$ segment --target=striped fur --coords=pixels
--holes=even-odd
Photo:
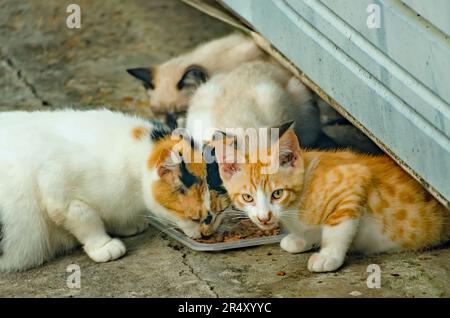
[[[265,230],[281,222],[291,233],[281,241],[281,247],[288,252],[295,253],[306,251],[317,245],[321,246],[320,252],[311,256],[308,265],[309,270],[316,272],[334,271],[341,266],[349,249],[364,253],[372,253],[424,249],[438,245],[450,239],[450,212],[440,204],[418,183],[398,166],[388,156],[367,156],[345,151],[330,152],[304,151],[300,149],[297,138],[291,129],[279,141],[279,151],[273,154],[272,161],[277,156],[282,156],[279,162],[284,162],[275,174],[262,174],[261,169],[264,165],[260,163],[250,163],[239,164],[230,170],[227,164],[220,164],[220,172],[234,205],[247,212],[252,221]]]

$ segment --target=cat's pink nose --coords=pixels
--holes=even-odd
[[[264,217],[257,216],[258,221],[262,223],[262,224],[266,224],[271,220],[273,215],[271,211],[269,211],[267,215]]]

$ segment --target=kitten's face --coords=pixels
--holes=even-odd
[[[281,218],[287,219],[296,215],[296,208],[300,200],[303,184],[304,173],[303,164],[297,138],[291,129],[281,137],[279,145],[279,151],[275,151],[270,157],[274,159],[276,155],[280,160],[278,169],[272,174],[264,174],[264,167],[271,163],[262,164],[261,162],[253,163],[231,164],[227,163],[219,164],[220,168],[220,173],[224,181],[224,185],[228,192],[235,208],[246,212],[250,219],[258,226],[262,229],[267,230],[272,228],[277,225]]]
[[[175,120],[186,112],[188,103],[192,95],[198,87],[207,80],[208,76],[205,70],[201,66],[195,65],[191,65],[187,67],[182,65],[175,59],[158,66],[149,68],[143,68],[127,69],[128,73],[141,81],[141,82],[147,90],[150,100],[150,107],[155,116],[160,117],[165,121],[167,120],[167,115],[172,116]]]
[[[210,235],[216,230],[222,219],[222,213],[230,203],[229,198],[224,189],[220,192],[220,181],[216,180],[211,176],[214,171],[205,162],[200,151],[192,149],[189,143],[183,140],[172,140],[168,137],[156,143],[155,148],[147,164],[151,171],[150,178],[152,197],[161,208],[152,212],[169,221],[174,226],[179,228],[187,235],[193,238]],[[198,162],[191,159],[194,152]]]

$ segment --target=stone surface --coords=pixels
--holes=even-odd
[[[60,257],[39,268],[20,273],[0,273],[0,297],[98,297],[102,296],[131,297],[318,297],[450,297],[450,247],[417,253],[407,253],[366,257],[351,254],[344,267],[336,273],[312,274],[305,269],[310,253],[291,255],[281,250],[277,245],[263,246],[233,251],[210,253],[192,251],[169,238],[158,230],[150,228],[146,233],[125,240],[128,250],[124,258],[111,263],[95,264],[79,248],[70,255]],[[65,27],[66,12],[65,3],[57,0],[41,1],[16,1],[0,0],[0,110],[20,110],[54,109],[68,106],[83,109],[94,107],[105,107],[146,115],[146,96],[142,87],[125,72],[125,68],[149,65],[163,61],[188,49],[201,42],[227,33],[231,29],[174,0],[118,0],[98,1],[78,0],[82,11],[82,29],[70,30]],[[381,267],[381,289],[367,288],[367,267],[372,263]],[[66,283],[70,273],[65,271],[70,264],[77,264],[81,271],[81,289],[69,289]],[[285,272],[284,277],[276,274],[281,271]]]

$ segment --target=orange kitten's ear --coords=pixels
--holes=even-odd
[[[222,163],[224,164],[219,164],[219,172],[222,179],[227,181],[231,179],[234,175],[240,171],[241,171],[241,165],[237,163]]]
[[[241,154],[236,148],[235,137],[227,134],[223,132],[217,131],[213,137],[213,141],[209,144],[215,148],[216,161],[217,160],[219,167],[219,172],[222,180],[229,180],[237,173],[242,169],[241,163],[243,158],[242,159]]]
[[[298,139],[295,133],[292,129],[289,129],[280,137],[279,142],[274,146],[278,146],[278,150],[274,151],[274,155],[278,155],[280,166],[286,166],[297,167],[301,160],[301,151]]]

